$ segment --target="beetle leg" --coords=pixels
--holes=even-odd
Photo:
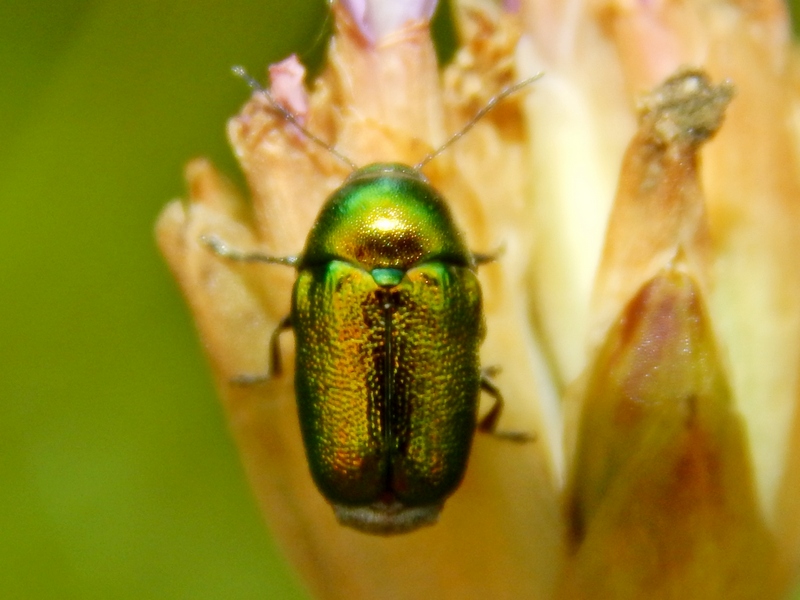
[[[291,316],[289,315],[282,319],[271,335],[270,342],[269,372],[265,375],[240,375],[231,379],[231,383],[244,386],[259,384],[275,377],[279,377],[282,373],[282,365],[280,345],[280,334],[288,329],[292,328]]]
[[[485,392],[494,398],[494,404],[487,414],[478,422],[478,429],[483,432],[495,434],[497,423],[502,412],[504,401],[502,395],[497,387],[490,381],[486,375],[482,375],[481,382],[481,390]]]
[[[245,262],[260,262],[290,266],[295,266],[299,260],[298,256],[276,257],[262,254],[255,252],[245,252],[232,248],[225,242],[213,235],[202,235],[200,241],[207,246],[217,255],[231,260]],[[271,335],[270,342],[270,369],[266,375],[240,375],[232,379],[231,382],[238,385],[254,385],[278,376],[282,373],[282,365],[280,351],[279,336],[285,330],[291,328],[291,320],[289,316],[283,318]]]
[[[496,261],[505,253],[506,249],[505,242],[498,247],[498,248],[491,252],[487,253],[472,253],[473,260],[476,266],[478,266]]]
[[[497,387],[488,379],[487,372],[495,372],[500,370],[496,367],[491,367],[484,370],[481,379],[481,389],[495,399],[494,404],[487,414],[478,422],[478,430],[506,440],[517,442],[531,442],[536,438],[527,433],[518,431],[497,431],[496,427],[504,405],[504,401],[501,393]]]
[[[219,238],[213,235],[202,235],[200,241],[211,249],[216,255],[236,261],[247,262],[259,262],[289,266],[295,266],[300,259],[296,256],[278,257],[266,255],[256,252],[246,252],[235,249]]]
[[[280,322],[273,332],[270,339],[270,368],[268,377],[279,377],[282,373],[282,365],[280,343],[280,334],[285,331],[292,328],[291,315],[287,315]]]

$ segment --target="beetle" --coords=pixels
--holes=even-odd
[[[277,257],[237,251],[211,235],[202,239],[217,255],[234,260],[284,264],[297,269],[289,317],[282,320],[270,339],[271,378],[282,374],[279,339],[282,330],[293,329],[295,337],[295,390],[300,426],[310,471],[317,488],[330,503],[340,523],[368,533],[388,535],[407,532],[436,522],[445,500],[457,489],[464,475],[475,429],[493,432],[502,409],[503,398],[480,365],[479,351],[485,332],[481,290],[476,267],[496,257],[470,253],[444,199],[423,175],[421,168],[459,138],[502,99],[537,79],[538,75],[501,91],[463,128],[414,167],[395,163],[375,163],[360,168],[309,131],[240,68],[235,69],[254,89],[266,95],[271,105],[313,142],[320,144],[354,169],[347,179],[325,202],[298,257]],[[494,405],[482,420],[477,417],[481,389],[494,397]],[[530,439],[523,434],[508,433],[503,436],[516,440]]]

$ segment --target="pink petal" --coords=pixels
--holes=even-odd
[[[270,82],[270,91],[274,100],[291,112],[302,122],[309,109],[309,103],[308,94],[304,84],[305,68],[294,54],[284,60],[269,66]]]
[[[379,41],[386,36],[403,28],[407,23],[417,21],[429,21],[432,17],[437,5],[437,0],[409,0],[405,1],[391,0],[340,0],[344,8],[348,11],[361,32],[367,40],[374,43]]]

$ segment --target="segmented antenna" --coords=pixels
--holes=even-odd
[[[202,235],[199,240],[210,248],[219,256],[236,261],[245,262],[261,262],[271,264],[277,264],[294,267],[299,262],[299,258],[296,256],[278,257],[262,254],[258,252],[242,252],[231,247],[221,239],[214,235]]]
[[[306,137],[312,142],[325,149],[338,159],[349,167],[354,171],[359,168],[354,162],[339,152],[334,147],[318,137],[301,124],[297,116],[276,101],[269,91],[258,83],[254,78],[250,76],[242,66],[234,66],[232,69],[233,73],[245,81],[251,89],[264,95],[274,109],[280,113],[283,118],[293,125]]]
[[[503,89],[496,95],[491,98],[466,124],[462,129],[455,133],[436,150],[428,154],[419,162],[413,168],[418,171],[466,134],[474,125],[495,108],[497,104],[506,98],[541,78],[544,74],[541,72],[533,76]]]
[[[234,66],[232,69],[233,73],[245,81],[251,89],[264,95],[272,107],[287,121],[293,125],[308,139],[329,152],[353,171],[360,169],[353,161],[338,151],[335,147],[321,139],[301,124],[297,116],[278,102],[267,89],[260,85],[254,78],[250,76],[242,66]],[[489,100],[462,128],[448,139],[436,150],[428,154],[412,168],[418,171],[466,134],[474,125],[495,108],[499,102],[541,78],[544,73],[540,73],[503,89]]]

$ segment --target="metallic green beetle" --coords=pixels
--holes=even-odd
[[[272,335],[272,377],[280,374],[279,333],[293,327],[296,339],[295,389],[301,429],[312,478],[342,524],[373,534],[403,533],[436,521],[445,500],[455,491],[463,477],[476,427],[493,432],[503,402],[497,390],[482,374],[478,353],[485,332],[480,285],[475,272],[478,263],[492,259],[469,252],[445,202],[417,168],[386,162],[355,169],[342,186],[326,201],[308,237],[301,257],[280,258],[236,252],[210,236],[204,239],[219,255],[235,259],[286,264],[298,268],[290,314]],[[481,388],[495,396],[494,408],[478,423],[477,414]],[[466,128],[420,164],[424,164],[461,135]],[[528,81],[501,92],[503,98]]]
[[[458,487],[464,472],[475,427],[481,376],[478,352],[484,333],[480,286],[474,271],[476,263],[455,226],[445,202],[418,172],[401,165],[375,164],[356,171],[323,207],[301,258],[293,294],[291,321],[295,331],[297,349],[295,382],[301,427],[313,478],[343,523],[372,531],[397,532],[435,521],[444,500]]]

